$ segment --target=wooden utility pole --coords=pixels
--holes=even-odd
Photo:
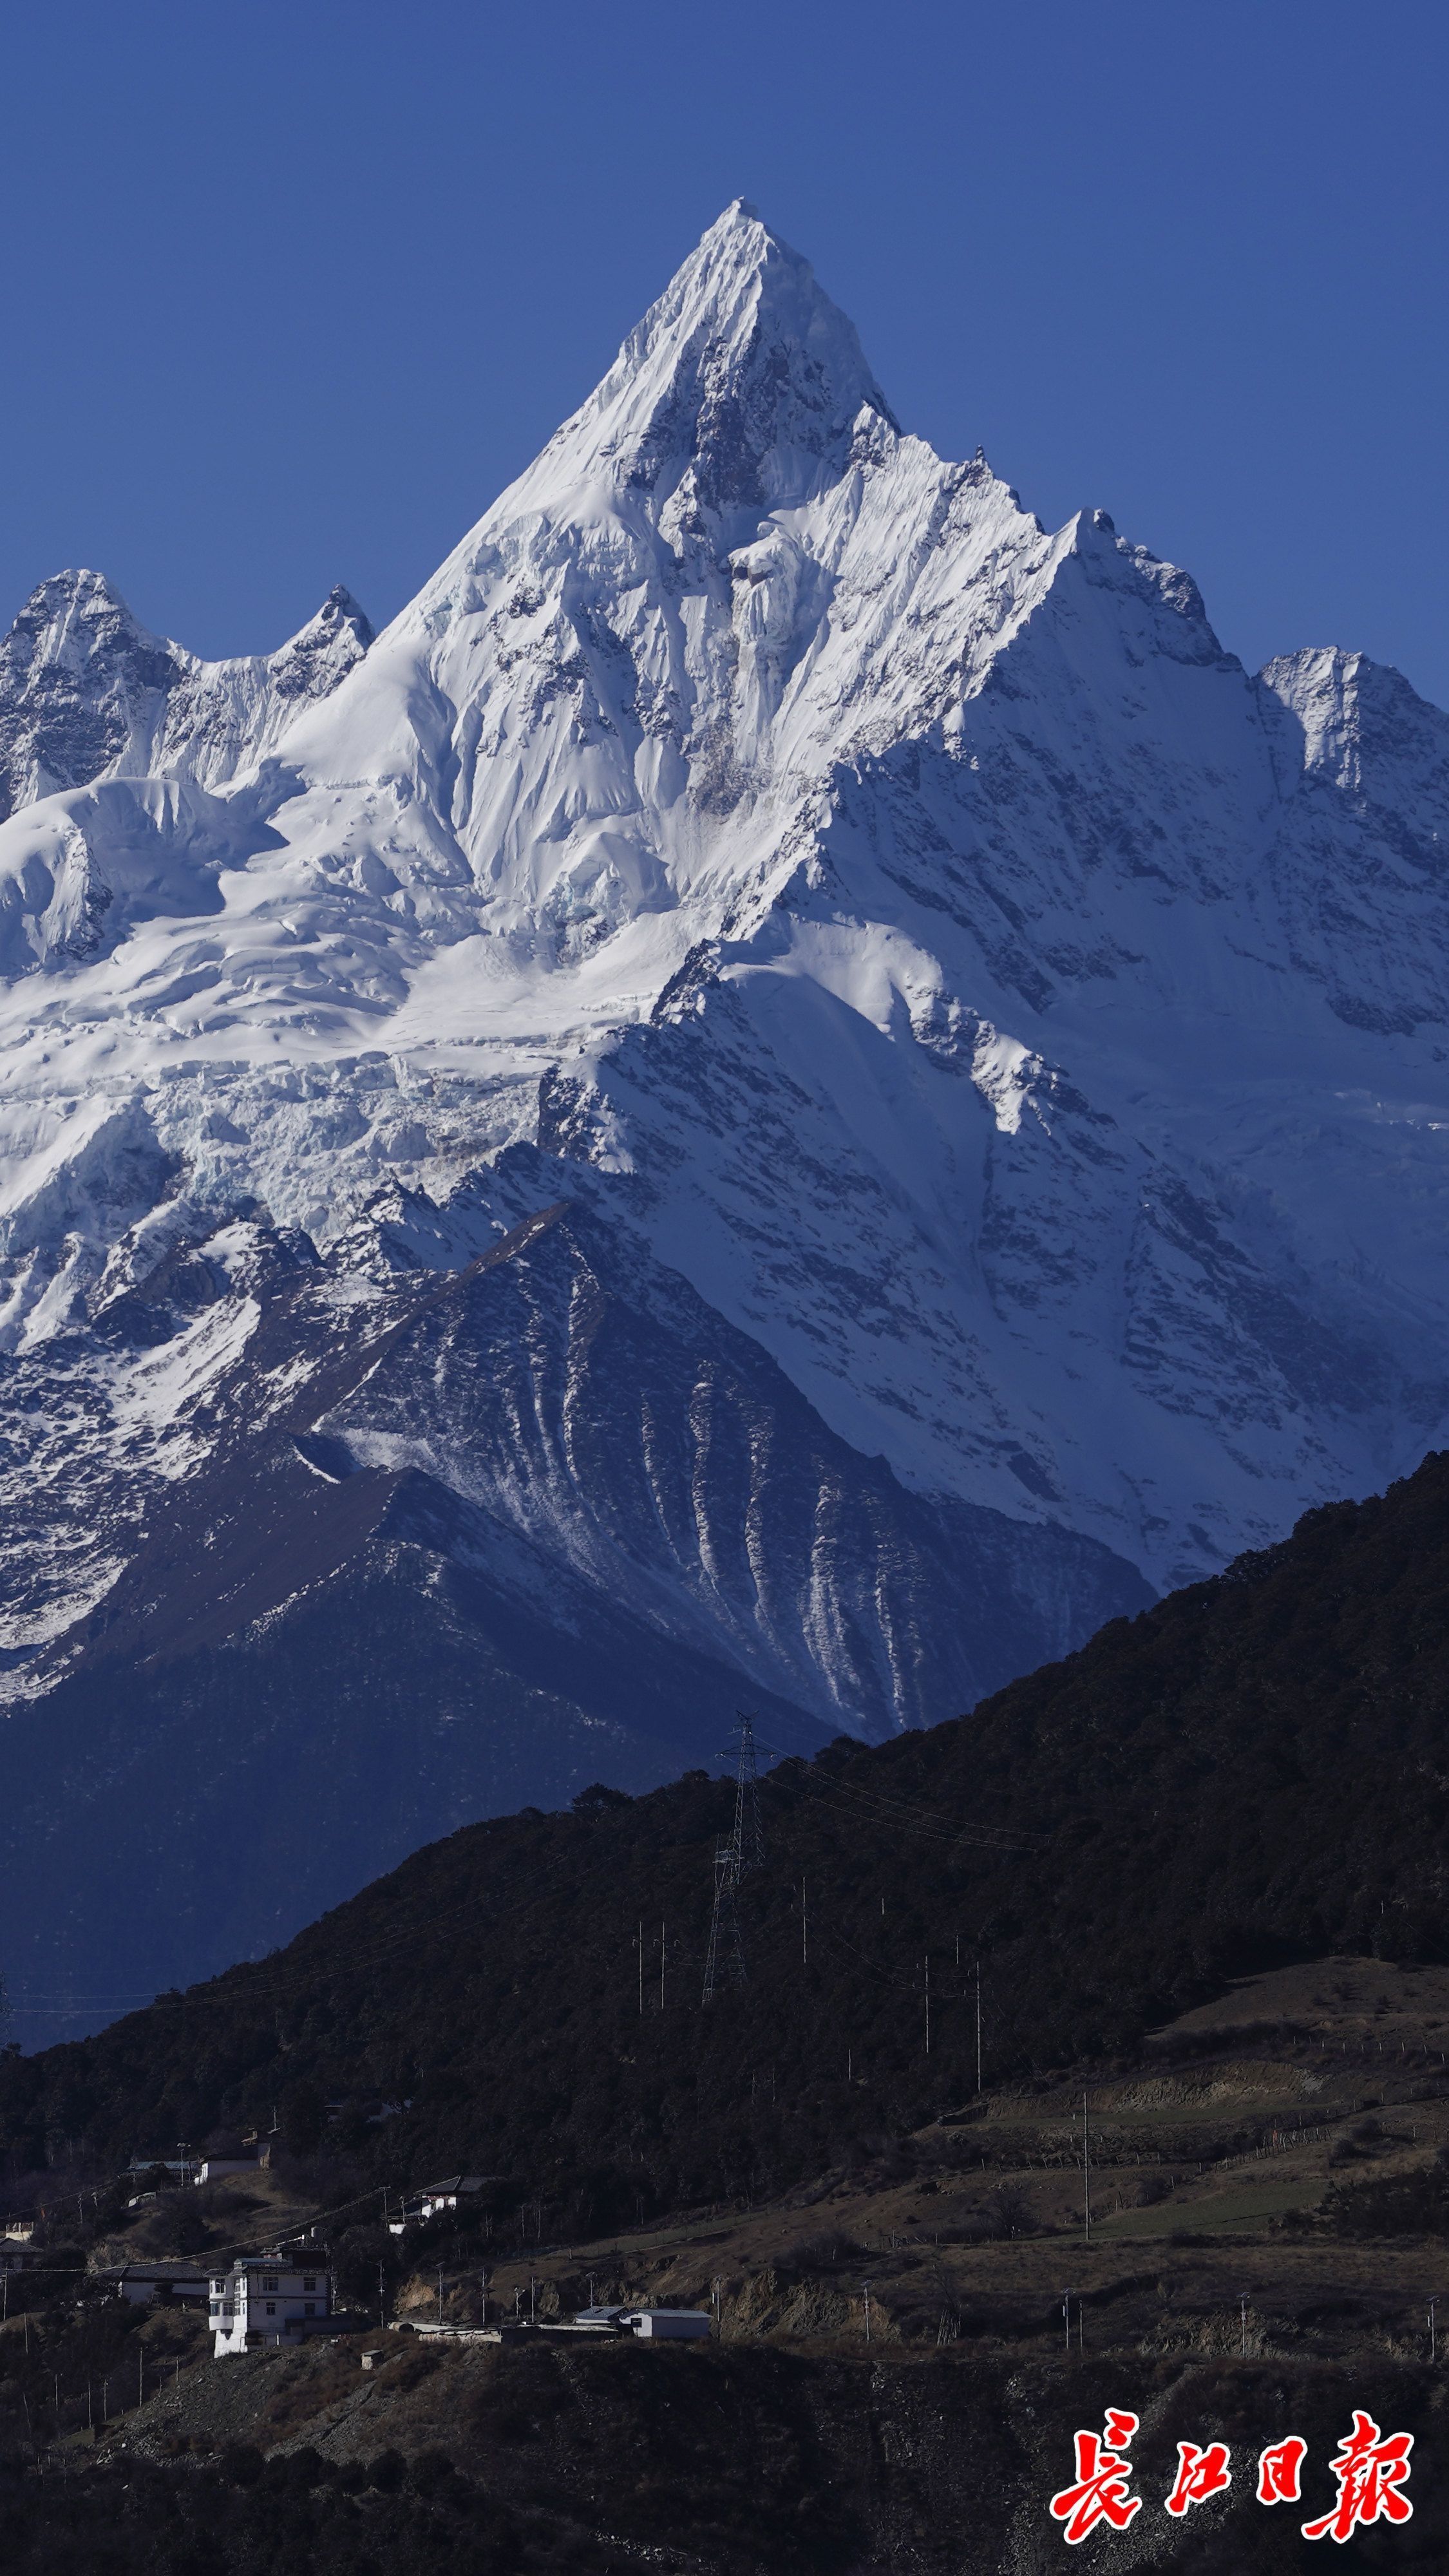
[[[925,2030],[925,2053],[929,2056],[931,2048],[930,1981],[930,1967],[929,1954],[927,1952],[924,1963]]]
[[[1084,2207],[1085,2241],[1089,2247],[1091,2240],[1090,2161],[1089,2119],[1088,2095],[1084,2089],[1083,2098],[1084,2145]]]
[[[976,2089],[978,2097],[982,2094],[982,2014],[981,1991],[981,1965],[978,1957],[975,1978],[976,1985],[975,2008],[976,2065],[977,2080]]]
[[[665,2008],[666,1929],[666,1921],[661,1918],[659,2008],[662,2015]]]

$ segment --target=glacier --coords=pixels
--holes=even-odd
[[[950,463],[900,427],[850,325],[795,253],[740,201],[711,228],[580,409],[381,635],[343,590],[277,655],[210,665],[143,631],[98,574],[45,583],[0,649],[0,1469],[9,1506],[0,1620],[6,1741],[33,1847],[95,1831],[117,1781],[149,1817],[178,1741],[206,1748],[155,1849],[170,1882],[235,1759],[238,1798],[355,1774],[316,1850],[224,1937],[240,1948],[277,1937],[425,1834],[519,1796],[556,1800],[598,1775],[640,1785],[708,1752],[744,1691],[792,1744],[945,1717],[1114,1616],[1280,1536],[1307,1506],[1380,1487],[1444,1438],[1449,719],[1360,653],[1315,647],[1250,673],[1217,641],[1194,583],[1087,508],[1050,533],[980,455]],[[410,1797],[377,1824],[367,1682],[341,1637],[371,1589],[394,1600],[416,1697],[456,1703],[446,1724],[393,1694]],[[62,1934],[30,1867],[0,1951],[83,2016],[102,1916]],[[169,1930],[158,1898],[132,1972],[180,1975],[229,1955],[198,1885]],[[340,1365],[448,1313],[455,1362],[341,1389]],[[530,1277],[547,1262],[549,1294],[485,1313],[462,1283]],[[285,1584],[287,1548],[236,1534],[242,1495],[257,1530],[293,1528],[306,1580]],[[611,1642],[570,1663],[539,1607]],[[630,1714],[628,1676],[700,1717]],[[240,1569],[204,1613],[203,1559]]]

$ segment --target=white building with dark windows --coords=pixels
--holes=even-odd
[[[237,2259],[227,2273],[210,2279],[209,2319],[214,2335],[214,2358],[274,2344],[299,2346],[312,2334],[328,2331],[332,2313],[330,2275],[314,2261],[310,2266],[292,2256],[264,2255]]]
[[[151,2262],[136,2261],[105,2268],[94,2277],[104,2280],[129,2304],[138,2305],[174,2300],[195,2305],[208,2300],[208,2275],[197,2259],[162,2258]]]
[[[388,2222],[390,2233],[401,2236],[409,2228],[446,2213],[483,2205],[484,2196],[497,2184],[499,2176],[456,2174],[424,2186],[404,2201],[400,2216]]]

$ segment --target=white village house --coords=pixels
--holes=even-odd
[[[132,2305],[145,2305],[168,2299],[187,2304],[204,2304],[208,2294],[208,2279],[204,2267],[197,2259],[161,2258],[149,2261],[131,2261],[120,2265],[103,2267],[94,2277],[106,2282],[118,2295]]]
[[[633,2334],[637,2338],[651,2340],[705,2340],[711,2336],[712,2320],[709,2311],[615,2305],[595,2305],[577,2312],[573,2322],[576,2327]]]
[[[296,2346],[315,2333],[329,2331],[332,2315],[331,2276],[316,2264],[274,2254],[238,2258],[225,2275],[211,2276],[208,2318],[214,2333],[214,2358],[274,2344]]]
[[[400,2236],[411,2226],[423,2223],[436,2216],[478,2203],[483,2195],[496,2184],[498,2176],[456,2174],[424,2186],[405,2200],[399,2218],[388,2220],[389,2232]]]

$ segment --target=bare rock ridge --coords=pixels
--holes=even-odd
[[[301,703],[326,696],[369,647],[374,631],[348,591],[336,586],[316,616],[275,654],[208,663],[141,627],[117,592],[98,572],[65,571],[37,587],[0,646],[0,820],[42,797],[109,777],[169,773],[217,786],[261,756]]]
[[[270,1941],[384,1860],[377,1815],[417,1838],[464,1813],[695,1759],[664,1703],[723,1708],[749,1689],[796,1726],[876,1734],[943,1715],[1085,1636],[1097,1620],[1281,1536],[1307,1505],[1379,1488],[1445,1438],[1449,1296],[1440,1222],[1449,1152],[1449,719],[1362,654],[1311,649],[1251,675],[1220,645],[1194,583],[1088,509],[1049,532],[980,455],[951,463],[899,426],[848,322],[798,256],[741,202],[708,231],[587,400],[379,637],[344,593],[275,656],[207,665],[142,631],[96,574],[43,585],[0,653],[0,1233],[7,1756],[34,1818],[64,1813],[102,1739],[139,1805],[147,1742],[210,1747],[155,1848],[171,1871],[212,1800],[262,1657],[252,1782],[338,1783],[328,1830],[232,1942]],[[81,1995],[91,1972],[41,1888],[25,1921],[35,1990]],[[333,1355],[453,1333],[423,1365],[314,1404]],[[383,1702],[416,1794],[378,1791],[363,1751]],[[274,1599],[291,1542],[261,1545],[275,1504],[307,1574]],[[233,1612],[203,1604],[202,1563],[229,1566]],[[393,1587],[396,1631],[339,1607]],[[478,1683],[456,1729],[444,1669]],[[614,1641],[570,1662],[562,1638]]]

